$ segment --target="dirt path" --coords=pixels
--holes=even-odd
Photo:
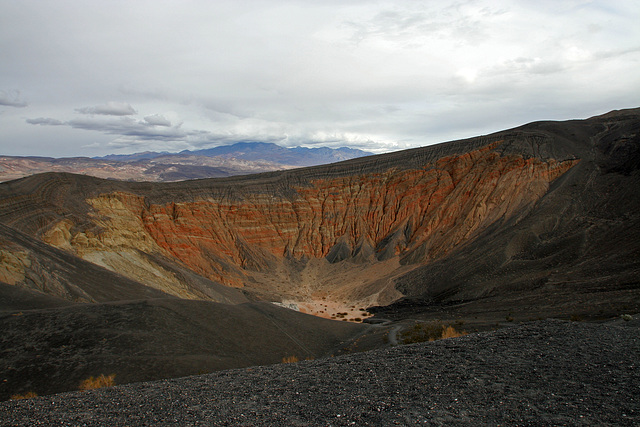
[[[398,332],[402,329],[402,325],[397,325],[392,328],[389,332],[388,337],[389,343],[392,345],[398,345],[398,341],[397,336]]]

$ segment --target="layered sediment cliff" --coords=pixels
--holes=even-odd
[[[548,189],[551,182],[576,164],[577,160],[557,161],[495,152],[501,141],[496,142],[460,155],[446,156],[416,169],[390,168],[386,170],[329,178],[319,178],[292,185],[285,192],[264,192],[257,189],[240,193],[216,189],[206,196],[166,203],[151,203],[145,196],[124,191],[106,192],[85,200],[93,209],[90,226],[83,227],[66,218],[54,224],[43,235],[44,242],[73,252],[83,258],[121,272],[135,279],[178,295],[196,297],[169,284],[172,274],[149,259],[148,254],[155,254],[176,261],[210,280],[234,287],[246,286],[268,292],[296,294],[305,286],[299,273],[311,259],[323,259],[330,263],[348,262],[343,270],[358,269],[360,265],[388,262],[387,277],[403,265],[417,265],[442,256],[465,242],[494,222],[525,214]],[[266,284],[263,275],[266,271],[280,277],[282,289],[276,291]],[[380,293],[389,284],[371,276],[362,286],[377,282],[368,296]],[[306,283],[311,292],[331,294],[331,284]],[[313,266],[315,273],[310,281],[319,281],[318,266]],[[380,302],[369,298],[368,303]]]

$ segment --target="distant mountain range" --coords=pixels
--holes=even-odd
[[[82,174],[103,178],[133,181],[144,181],[165,182],[204,178],[223,177],[326,164],[371,155],[372,153],[345,147],[334,149],[326,147],[310,148],[301,147],[287,148],[272,143],[254,142],[242,142],[231,145],[193,151],[185,150],[179,153],[157,152],[145,152],[126,155],[110,155],[93,158],[84,157],[62,158],[0,156],[0,181],[7,181],[44,172],[66,172]]]
[[[176,156],[198,156],[242,159],[250,161],[266,161],[291,166],[311,166],[336,162],[371,155],[372,153],[346,147],[334,149],[326,147],[310,148],[303,147],[287,148],[273,143],[255,142],[241,142],[235,144],[193,151],[185,150],[177,154],[172,154],[165,152],[147,152],[128,155],[110,155],[98,158],[104,160],[114,160],[126,162],[155,159],[159,157]]]

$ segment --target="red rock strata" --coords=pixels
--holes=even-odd
[[[496,143],[463,155],[446,157],[416,170],[391,169],[380,173],[371,173],[311,181],[309,185],[293,187],[294,195],[287,197],[255,192],[234,200],[222,197],[181,203],[147,204],[143,197],[121,192],[102,195],[90,202],[103,216],[113,216],[110,208],[116,199],[138,219],[140,230],[131,230],[139,235],[147,234],[166,255],[176,258],[200,274],[227,285],[242,286],[241,269],[259,269],[263,260],[285,257],[302,258],[321,258],[336,250],[338,260],[360,255],[370,260],[401,256],[408,262],[421,262],[441,256],[467,240],[493,222],[526,212],[548,189],[549,183],[572,167],[578,161],[543,160],[512,155],[501,155],[495,152]]]

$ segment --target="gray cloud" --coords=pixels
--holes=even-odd
[[[59,120],[51,118],[47,118],[39,117],[41,118],[30,119],[26,119],[26,122],[30,124],[36,125],[51,126],[58,126],[65,125],[65,123]]]
[[[153,126],[160,126],[169,127],[171,126],[171,122],[163,116],[159,114],[153,114],[155,115],[151,115],[144,117],[145,122]]]
[[[163,127],[159,128],[146,122],[126,117],[117,119],[105,120],[101,120],[94,118],[84,118],[71,120],[65,123],[73,128],[78,129],[97,131],[112,135],[117,135],[134,136],[144,140],[156,139],[161,140],[179,140],[185,138],[189,133],[184,131],[178,127]]]
[[[13,107],[20,108],[28,107],[28,103],[22,99],[20,91],[16,90],[7,91],[3,90],[0,90],[0,105]]]
[[[239,141],[275,141],[286,146],[303,145],[351,146],[379,152],[422,145],[499,130],[533,120],[587,117],[613,109],[639,106],[640,78],[636,65],[640,60],[640,10],[629,0],[550,1],[534,2],[503,0],[444,0],[440,2],[338,0],[294,2],[286,0],[229,0],[181,2],[170,0],[152,8],[141,2],[46,2],[26,0],[19,2],[0,2],[0,41],[3,57],[0,87],[23,90],[0,92],[0,105],[17,107],[29,105],[29,123],[41,126],[25,126],[24,110],[3,107],[0,116],[0,150],[3,154],[74,155],[102,155],[114,150],[202,148]]]
[[[100,115],[125,116],[138,114],[137,112],[131,105],[127,103],[115,102],[109,102],[105,104],[92,107],[85,107],[76,109],[76,111],[83,114]]]
[[[142,141],[160,140],[165,141],[176,141],[185,140],[190,137],[196,136],[201,137],[209,133],[206,131],[195,130],[189,131],[184,130],[179,126],[171,126],[170,122],[159,115],[147,116],[144,121],[138,120],[128,117],[109,118],[89,117],[78,118],[67,121],[63,121],[52,118],[44,118],[26,119],[27,123],[35,125],[52,126],[66,126],[76,129],[101,132],[105,134],[136,138]]]

